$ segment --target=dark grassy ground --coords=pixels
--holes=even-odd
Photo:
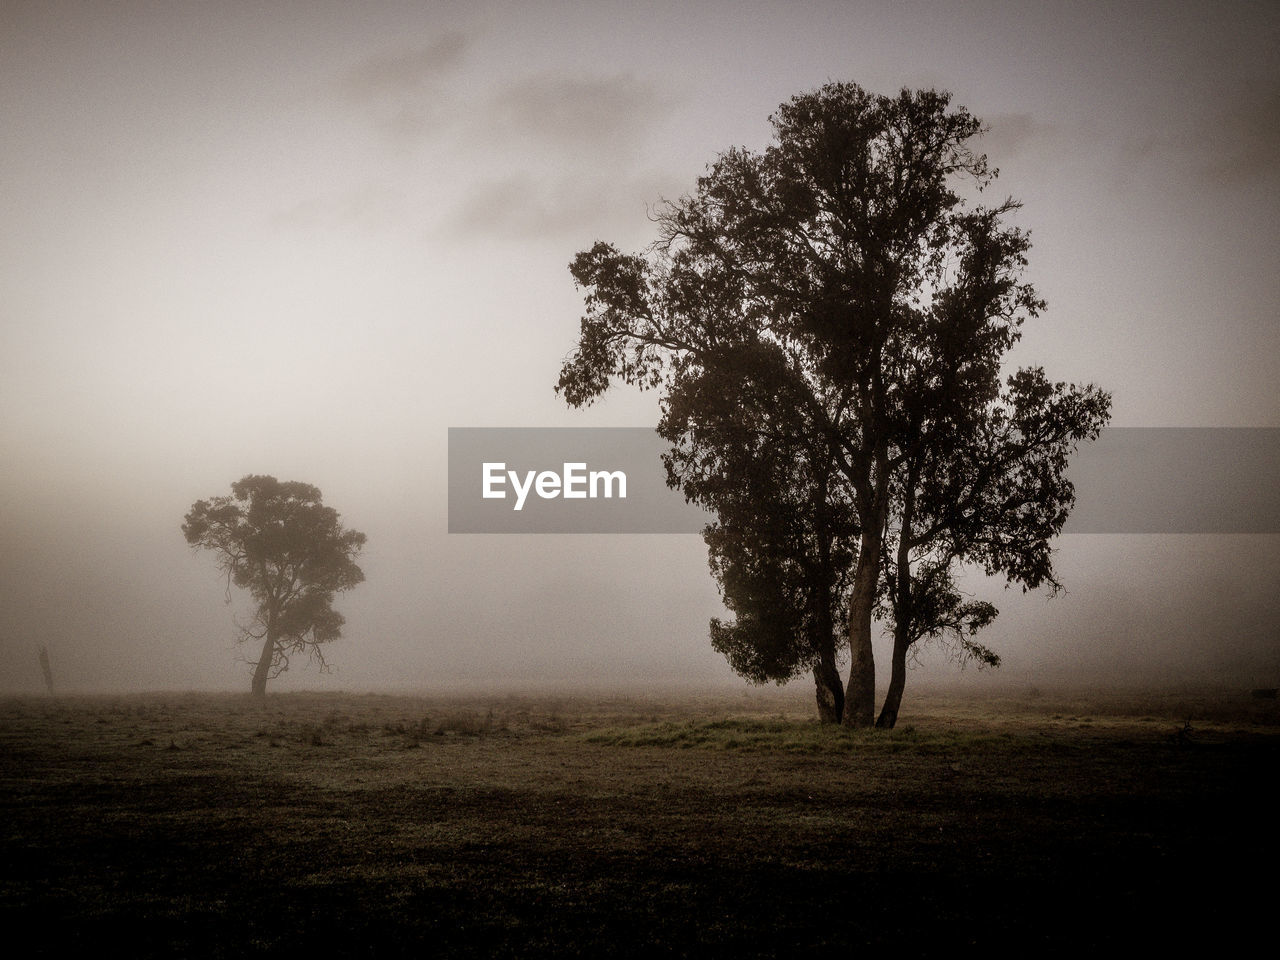
[[[1280,721],[1275,701],[1250,701],[1247,694],[969,699],[918,693],[893,733],[821,729],[800,693],[759,697],[457,699],[285,694],[258,704],[238,695],[164,695],[0,701],[0,918],[9,934],[31,933],[38,954],[123,948],[136,956],[196,957],[313,951],[324,956],[789,956],[866,945],[914,956],[966,947],[1052,954],[1111,944],[1223,950],[1254,930],[1269,938],[1277,892],[1277,779]],[[1191,739],[1177,735],[1190,715]]]

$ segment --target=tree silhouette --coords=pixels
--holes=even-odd
[[[1064,465],[1078,443],[1095,437],[1109,416],[1109,395],[1094,388],[1051,383],[1038,368],[1002,377],[1002,364],[1025,322],[1045,306],[1022,276],[1030,239],[1007,222],[1019,204],[971,205],[959,192],[965,182],[977,194],[997,175],[970,146],[982,124],[942,91],[902,91],[896,98],[874,95],[853,84],[831,84],[783,104],[772,118],[775,139],[762,153],[733,148],[715,159],[693,193],[659,208],[659,239],[642,255],[627,255],[602,242],[576,256],[570,271],[586,295],[578,348],[562,369],[557,391],[574,407],[593,402],[614,380],[663,391],[660,431],[673,445],[667,461],[671,482],[720,517],[707,533],[725,604],[746,614],[738,632],[713,623],[713,640],[750,678],[786,679],[803,657],[751,659],[746,648],[777,653],[781,612],[795,625],[824,604],[797,593],[797,568],[810,567],[835,545],[844,570],[821,579],[846,593],[839,604],[851,664],[842,708],[844,723],[868,726],[874,719],[873,619],[890,625],[895,640],[889,694],[878,722],[896,723],[909,649],[928,637],[953,637],[961,654],[996,660],[971,637],[996,616],[991,604],[966,602],[954,585],[953,567],[970,563],[1024,587],[1055,586],[1049,542],[1060,530],[1074,499]],[[759,457],[724,454],[748,435],[753,447],[794,458],[792,483],[759,483],[768,472]],[[786,547],[768,516],[800,533]],[[746,576],[740,558],[767,558]],[[829,715],[818,679],[820,713]]]
[[[251,624],[241,627],[241,641],[262,642],[252,679],[252,693],[264,696],[267,680],[287,670],[290,656],[305,651],[325,672],[328,668],[322,646],[340,637],[345,618],[331,607],[336,594],[350,589],[365,579],[355,559],[367,539],[363,533],[342,528],[337,511],[322,504],[320,489],[301,482],[280,482],[275,477],[251,475],[232,483],[232,495],[197,501],[186,515],[182,530],[189,545],[213,551],[227,579],[229,601],[231,584],[247,589],[257,604]]]

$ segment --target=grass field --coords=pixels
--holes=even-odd
[[[124,950],[137,957],[225,957],[305,951],[324,956],[794,956],[867,945],[911,956],[974,948],[1053,954],[1109,944],[1165,949],[1242,945],[1250,932],[1274,941],[1280,707],[1237,693],[961,696],[910,690],[898,731],[848,731],[816,725],[806,690],[743,695],[423,697],[281,694],[256,704],[246,696],[189,694],[0,700],[1,917],[10,936],[32,934],[37,954]]]

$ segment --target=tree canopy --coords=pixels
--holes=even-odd
[[[290,656],[305,651],[325,672],[328,668],[322,646],[340,637],[345,618],[332,607],[336,595],[362,583],[365,576],[355,561],[367,538],[363,533],[343,528],[337,511],[323,504],[320,489],[301,482],[282,482],[271,476],[248,475],[231,485],[232,494],[195,502],[181,527],[189,545],[213,551],[227,581],[228,601],[232,584],[248,590],[256,604],[251,623],[241,627],[241,641],[262,642],[251,681],[253,694],[264,695],[267,681],[287,669]]]
[[[998,660],[972,637],[997,614],[992,604],[967,600],[954,583],[956,566],[969,563],[1024,588],[1056,587],[1050,546],[1074,502],[1064,466],[1077,444],[1095,437],[1109,416],[1110,396],[1094,387],[1052,383],[1038,367],[1006,374],[1003,366],[1024,322],[1046,307],[1022,276],[1030,237],[1009,222],[1020,204],[1010,198],[989,206],[974,201],[997,174],[970,144],[983,132],[979,121],[942,91],[903,91],[894,97],[874,95],[851,83],[835,83],[791,99],[773,115],[774,140],[763,152],[734,148],[717,157],[691,194],[658,208],[658,239],[642,254],[626,254],[603,242],[577,255],[569,269],[586,296],[578,346],[562,369],[557,389],[571,406],[588,405],[616,381],[662,391],[659,430],[672,445],[667,460],[670,482],[718,516],[706,531],[712,568],[735,624],[711,624],[712,641],[747,678],[783,680],[812,668],[822,716],[863,726],[874,720],[873,620],[880,620],[894,636],[891,682],[879,723],[895,723],[911,646],[930,637],[950,637],[961,657]],[[844,633],[850,674],[842,701],[831,695],[832,651]]]

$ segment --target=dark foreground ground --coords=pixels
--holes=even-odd
[[[1280,711],[1241,692],[1214,695],[975,698],[915,694],[897,732],[849,732],[819,728],[803,695],[465,699],[283,694],[259,703],[232,694],[0,700],[0,918],[8,940],[26,931],[40,953],[127,951],[135,956],[196,957],[314,952],[317,956],[790,956],[867,945],[909,956],[986,948],[1035,956],[1117,943],[1152,949],[1211,947],[1217,956],[1255,932],[1272,942],[1276,901]]]

